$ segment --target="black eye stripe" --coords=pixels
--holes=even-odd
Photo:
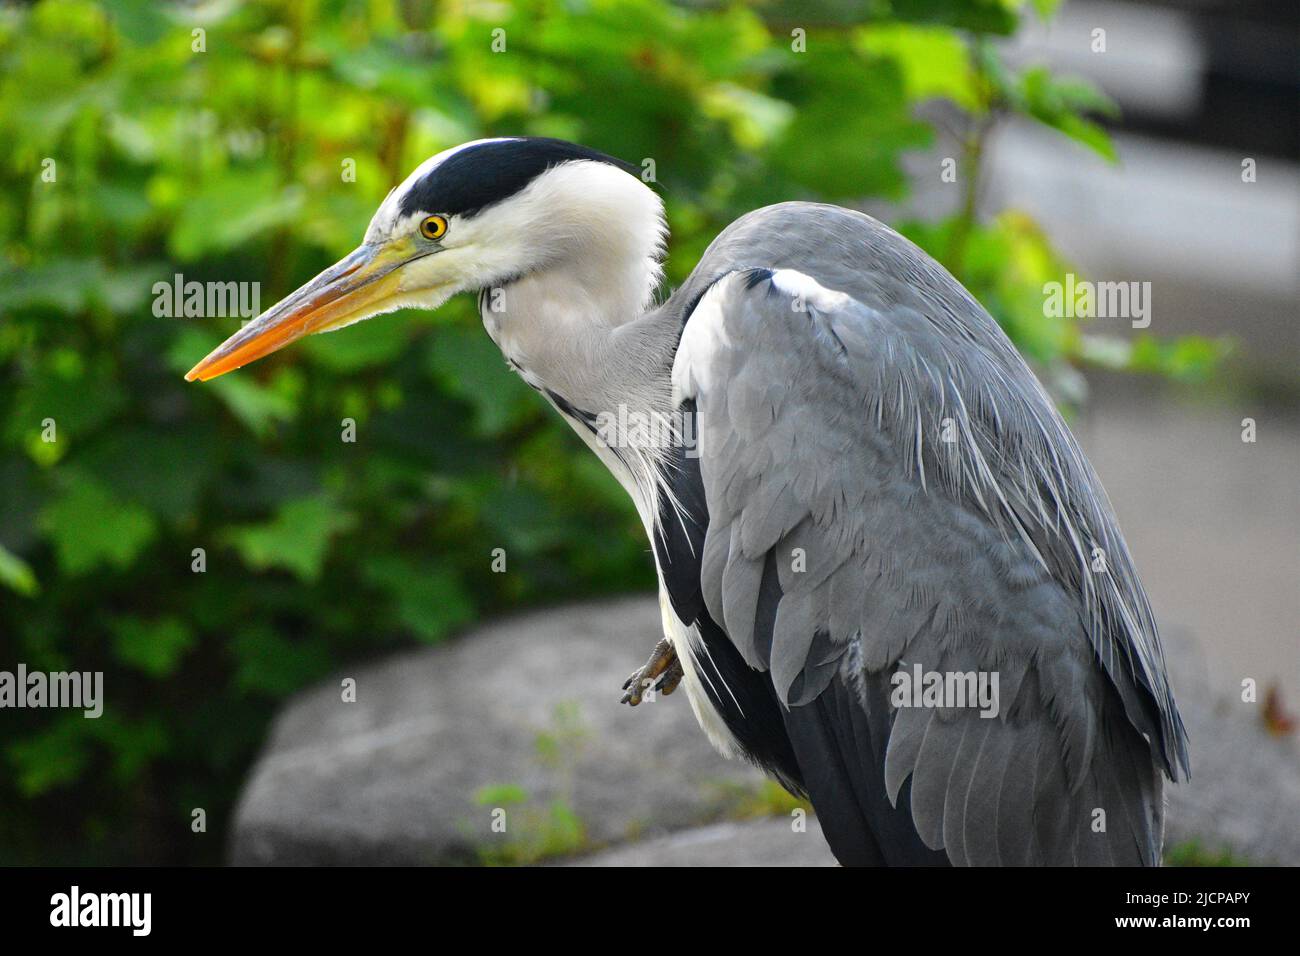
[[[403,198],[400,207],[400,215],[437,210],[447,215],[473,216],[488,206],[516,194],[549,168],[569,161],[589,160],[607,163],[635,175],[641,172],[637,167],[586,147],[560,140],[545,138],[526,138],[477,144],[455,153],[415,184]]]

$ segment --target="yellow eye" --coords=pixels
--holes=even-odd
[[[424,219],[420,226],[420,232],[426,239],[433,240],[438,240],[446,233],[448,226],[447,220],[443,217],[438,215],[433,215]]]

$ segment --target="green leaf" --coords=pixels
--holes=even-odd
[[[981,107],[975,91],[971,62],[967,47],[958,36],[947,29],[900,24],[882,24],[863,31],[859,40],[859,48],[875,56],[893,59],[901,70],[906,98],[914,102],[943,96],[972,113]]]
[[[163,716],[153,714],[138,718],[123,718],[112,712],[90,722],[90,734],[107,746],[113,757],[113,778],[119,786],[132,785],[146,767],[168,751],[172,739]]]
[[[26,562],[0,544],[0,583],[24,597],[35,597],[39,592],[40,588],[34,572]]]
[[[787,103],[731,83],[720,83],[713,86],[702,99],[702,108],[708,116],[727,122],[733,139],[742,146],[749,149],[763,148],[778,135],[794,117],[795,110]]]
[[[292,398],[269,387],[261,385],[251,376],[227,375],[205,383],[204,387],[211,390],[235,417],[241,421],[252,433],[264,437],[270,434],[276,422],[292,421],[296,408]]]
[[[579,850],[584,844],[586,835],[584,826],[574,810],[561,800],[551,803],[547,830],[543,848],[543,855],[549,857],[558,856]]]
[[[155,43],[167,33],[171,25],[160,6],[148,0],[116,0],[107,6],[114,24],[124,37],[137,44],[146,45]]]
[[[287,570],[305,581],[314,581],[319,577],[332,539],[335,535],[349,530],[356,525],[355,518],[339,506],[329,495],[318,495],[285,503],[270,522],[229,529],[221,536],[222,541],[238,551],[245,563],[257,570],[276,568]]]
[[[152,621],[129,617],[116,619],[110,626],[114,636],[114,650],[120,660],[154,677],[166,677],[174,672],[184,654],[195,645],[196,641],[188,626],[177,617],[165,617]]]
[[[239,632],[229,644],[237,662],[234,684],[241,692],[264,694],[274,698],[284,697],[324,675],[330,669],[330,658],[327,646],[317,638],[290,642],[266,625],[256,625]]]
[[[1103,129],[1080,115],[1085,111],[1097,112],[1112,116],[1117,114],[1117,106],[1108,98],[1082,79],[1057,79],[1052,77],[1048,69],[1040,66],[1027,69],[1021,77],[1022,110],[1038,121],[1061,132],[1112,162],[1117,161],[1117,155],[1109,136]]]
[[[187,195],[170,235],[169,249],[179,260],[188,261],[237,248],[276,227],[292,222],[301,210],[304,199],[301,187],[280,185],[276,172],[269,167],[255,170],[231,171],[202,183],[196,191]],[[256,276],[230,275],[222,279],[256,279]]]
[[[1223,339],[1212,339],[1199,336],[1187,336],[1171,340],[1162,340],[1144,333],[1133,340],[1129,366],[1130,371],[1153,373],[1177,380],[1196,383],[1205,381],[1231,349],[1230,343]]]
[[[844,45],[824,44],[817,54],[817,71],[790,71],[777,87],[796,107],[795,115],[769,153],[771,169],[789,178],[792,184],[830,201],[873,196],[900,197],[907,188],[900,161],[903,150],[927,146],[932,138],[931,128],[911,117],[901,69],[891,60],[869,59]],[[845,103],[855,104],[853,110],[845,110]],[[798,198],[787,193],[781,199]]]
[[[20,793],[29,798],[40,796],[56,788],[76,781],[82,774],[89,760],[88,746],[91,729],[96,720],[87,720],[79,710],[60,714],[51,725],[31,736],[7,745],[6,754],[14,770],[14,780]]]
[[[503,785],[486,785],[475,792],[473,799],[479,806],[508,806],[526,803],[529,799],[529,793],[518,785],[505,784]]]
[[[474,607],[455,573],[437,564],[412,561],[397,555],[377,556],[366,564],[366,577],[373,583],[388,592],[395,604],[399,621],[425,641],[433,643],[474,618]]]
[[[77,476],[65,491],[41,512],[39,525],[54,545],[61,570],[70,575],[84,574],[103,564],[120,570],[128,567],[154,537],[157,529],[153,517],[140,506],[118,500],[89,478]]]
[[[887,0],[824,0],[811,4],[806,0],[767,0],[761,6],[764,15],[777,24],[801,24],[811,20],[819,24],[847,25],[884,20],[894,20],[941,23],[953,28],[1001,34],[1012,33],[1017,23],[1016,9],[1021,0]]]
[[[63,362],[59,353],[51,352],[19,389],[6,409],[5,436],[12,440],[31,439],[31,448],[45,444],[52,459],[57,460],[79,440],[93,433],[120,412],[127,402],[124,393],[102,361],[82,362],[79,354],[72,352],[72,362]],[[54,442],[44,442],[43,432],[47,418],[54,423]],[[32,455],[44,465],[48,460]]]
[[[1066,116],[1054,123],[1048,123],[1068,137],[1085,146],[1112,163],[1118,161],[1118,155],[1109,134],[1098,125],[1078,117]]]

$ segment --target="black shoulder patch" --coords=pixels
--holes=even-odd
[[[652,536],[652,544],[673,611],[684,623],[696,626],[705,649],[695,659],[701,675],[701,686],[750,761],[772,773],[791,793],[805,794],[804,777],[783,724],[782,707],[768,673],[752,669],[725,632],[709,615],[700,583],[700,566],[709,519],[699,459],[685,454],[684,448],[673,448],[669,468],[673,493],[681,512],[664,495]],[[688,401],[680,408],[683,414],[694,415],[694,401]]]
[[[606,163],[638,176],[640,168],[595,150],[562,140],[547,138],[521,138],[480,143],[466,148],[452,155],[415,184],[402,200],[400,211],[402,215],[424,212],[452,215],[472,215],[519,192],[546,170],[569,161],[588,160]]]

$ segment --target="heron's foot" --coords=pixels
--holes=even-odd
[[[683,676],[682,666],[671,643],[665,638],[659,641],[647,662],[632,674],[623,685],[624,694],[621,701],[635,707],[642,701],[643,694],[650,688],[665,695],[671,694],[677,687]]]

